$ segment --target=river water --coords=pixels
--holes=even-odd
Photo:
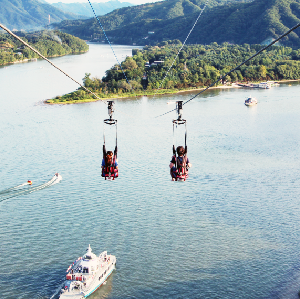
[[[192,165],[189,179],[184,183],[171,182],[168,166],[172,153],[172,121],[176,112],[154,118],[176,107],[166,102],[190,99],[191,93],[117,100],[115,116],[118,120],[119,178],[112,182],[103,180],[100,169],[103,139],[103,119],[107,117],[107,107],[101,102],[72,105],[44,105],[43,100],[75,90],[76,84],[41,59],[35,62],[12,65],[0,68],[0,134],[1,146],[0,191],[23,183],[30,179],[37,185],[46,181],[58,171],[64,180],[48,188],[0,202],[1,298],[50,298],[62,284],[68,266],[78,257],[82,256],[89,243],[96,255],[105,250],[117,257],[117,268],[108,280],[91,298],[267,298],[296,298],[300,285],[300,228],[300,156],[299,152],[300,136],[300,84],[282,84],[269,90],[255,90],[235,89],[209,91],[184,106],[184,116],[187,120],[189,157]],[[86,54],[56,58],[51,60],[76,79],[81,80],[86,72],[101,78],[116,61],[108,45],[90,45],[90,51]],[[131,54],[131,48],[126,46],[114,46],[120,60]],[[113,148],[115,131],[111,128],[105,128],[108,149]],[[243,102],[250,94],[260,101],[256,107],[246,107]],[[182,143],[184,131],[180,127],[175,137],[176,144]]]

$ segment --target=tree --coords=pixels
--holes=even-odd
[[[138,66],[136,62],[133,58],[127,58],[122,64],[122,66],[124,69],[133,70],[138,68]]]
[[[258,74],[260,78],[266,78],[267,70],[265,66],[263,65],[262,65],[258,67]]]

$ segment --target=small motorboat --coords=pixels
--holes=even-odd
[[[90,295],[102,285],[104,284],[106,280],[110,275],[115,268],[116,262],[116,257],[112,255],[108,255],[106,251],[102,252],[99,256],[95,256],[89,244],[89,246],[86,253],[83,257],[79,257],[73,264],[71,264],[67,270],[66,279],[63,287],[60,294],[60,299],[84,299]]]
[[[245,100],[245,105],[248,106],[252,106],[257,104],[258,102],[256,98],[250,96],[250,97]]]

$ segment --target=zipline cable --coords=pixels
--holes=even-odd
[[[102,25],[102,24],[97,16],[95,11],[90,1],[91,0],[88,0],[89,3],[91,7],[95,17],[97,20],[105,36],[105,37],[108,42],[113,53],[121,69],[127,82],[131,88],[133,90],[134,90],[132,86],[129,82],[129,80],[128,80],[126,75],[118,59],[114,50]]]
[[[4,25],[0,24],[0,27],[6,31],[12,36],[18,40],[37,54],[42,58],[52,65],[54,67],[57,69],[73,81],[79,85],[85,90],[91,94],[97,99],[104,103],[108,101],[99,97],[94,93],[90,90],[74,79],[69,75],[62,70],[45,57],[37,50],[24,41],[19,37],[12,32],[7,28]],[[119,112],[128,116],[127,114],[121,111],[117,111]]]
[[[281,39],[286,36],[299,27],[300,27],[300,23],[299,23],[290,29],[285,33],[276,39],[268,45],[257,52],[249,58],[227,73],[214,82],[203,90],[198,93],[194,96],[182,104],[184,105],[196,98],[199,95],[207,90],[213,86],[218,82],[222,80],[231,73],[236,70],[243,65],[273,45]],[[176,110],[176,108],[174,109],[169,111],[165,113],[155,117],[156,118],[163,116],[171,112]]]
[[[105,100],[100,98],[94,93],[90,90],[74,79],[69,75],[62,70],[51,62],[51,61],[44,56],[38,51],[31,46],[16,35],[7,28],[4,25],[0,24],[0,27],[6,31],[11,35],[33,51],[57,69],[69,78],[79,85],[85,90],[90,93],[96,98],[102,101],[107,101]]]
[[[210,0],[207,0],[203,8],[200,12],[197,18],[187,36],[184,42],[179,50],[172,63],[168,70],[159,86],[156,91],[155,96],[162,85],[167,76],[174,64],[178,56],[185,45],[186,42],[192,32],[198,21],[203,12],[207,5]]]

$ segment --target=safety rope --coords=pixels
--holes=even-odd
[[[79,85],[85,90],[90,93],[96,98],[102,101],[107,101],[105,100],[100,98],[94,93],[90,90],[74,79],[69,75],[62,70],[51,62],[51,61],[44,56],[37,50],[35,49],[12,32],[7,28],[4,25],[0,24],[0,27],[6,31],[11,35],[33,51],[57,69],[69,78]]]
[[[116,150],[117,148],[117,121],[115,125],[116,125]],[[117,156],[117,153],[116,154]]]
[[[105,136],[106,138],[105,131],[106,123],[103,123],[103,136],[104,146],[106,149],[106,144],[105,142],[106,140]],[[117,120],[115,120],[115,125],[114,123],[116,130],[116,134],[115,138],[116,148],[117,146]]]
[[[105,150],[106,152],[105,141],[105,123],[103,123],[103,137]]]
[[[185,121],[185,153],[187,153],[187,124]]]
[[[243,65],[261,53],[273,45],[284,37],[286,36],[299,27],[300,27],[300,23],[299,23],[290,29],[285,33],[276,39],[268,45],[258,51],[253,55],[249,58],[227,73],[214,82],[203,90],[198,93],[194,96],[182,104],[184,105],[196,98],[199,95],[207,90],[213,86],[218,82],[222,80],[231,73],[236,70]],[[163,116],[167,114],[176,110],[176,108],[174,109],[169,111],[165,113],[155,117],[156,118]]]
[[[184,42],[179,50],[172,63],[164,77],[157,90],[154,96],[155,96],[162,85],[167,76],[174,64],[178,56],[185,45],[187,40],[192,32],[198,21],[200,17],[205,9],[207,5],[210,0],[207,0],[203,8],[200,12],[197,18],[189,32]]]
[[[176,155],[175,148],[175,144],[177,144],[177,138],[175,136],[175,123],[173,123],[173,154]],[[177,123],[176,125],[176,131],[177,129]]]
[[[95,11],[90,1],[91,0],[88,0],[89,3],[91,7],[95,17],[97,20],[105,36],[106,40],[107,40],[114,55],[123,73],[127,83],[128,83],[132,90],[134,90],[132,86],[127,78],[127,77],[120,63],[114,50],[102,25],[102,24],[97,16]]]
[[[175,147],[175,146],[177,143],[177,134],[176,136],[175,131],[178,131],[177,130],[178,126],[177,122],[176,125],[173,121],[173,150],[177,149]],[[185,151],[187,148],[187,124],[185,120],[185,144],[184,142],[185,146]],[[177,129],[175,130],[175,127]]]

